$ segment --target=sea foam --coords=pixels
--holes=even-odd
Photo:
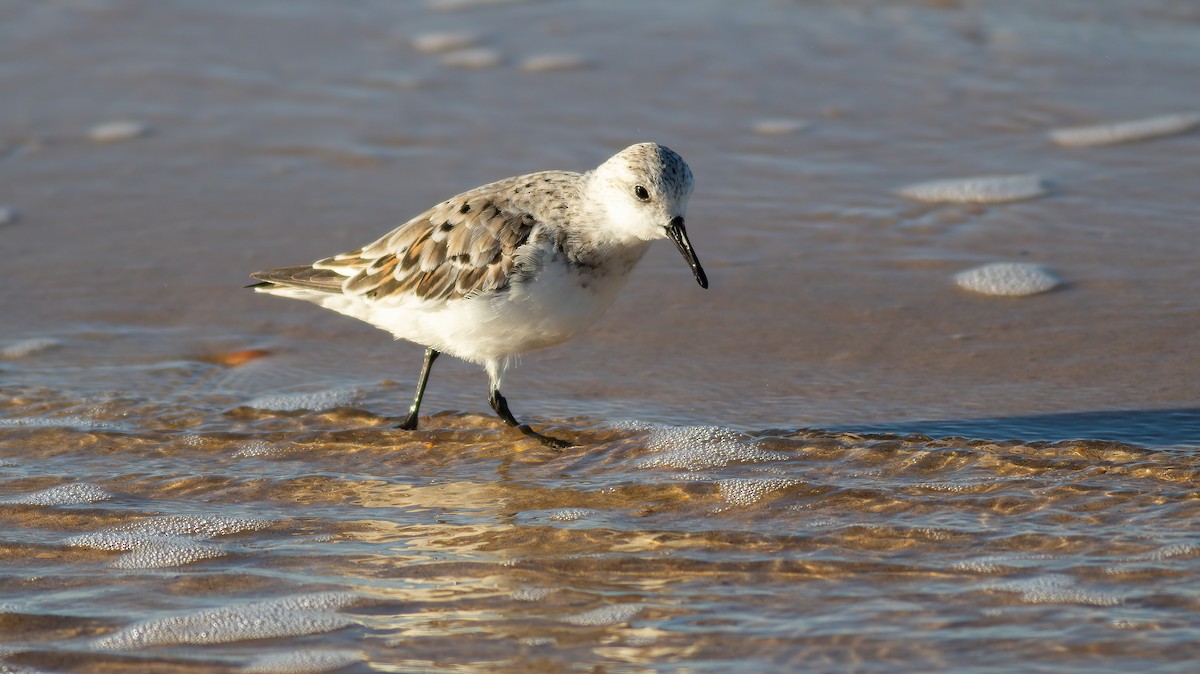
[[[444,66],[468,69],[483,69],[496,67],[502,63],[502,58],[499,52],[493,49],[479,47],[448,52],[442,57],[441,62]]]
[[[95,640],[91,645],[98,650],[129,650],[161,645],[194,644],[212,644],[313,634],[331,631],[354,624],[352,618],[334,612],[356,602],[355,594],[340,592],[328,592],[289,596],[260,602],[223,607],[140,622]]]
[[[321,391],[267,394],[253,399],[244,403],[248,407],[258,409],[276,411],[324,410],[350,405],[362,395],[357,389],[349,388],[340,388]]]
[[[1186,133],[1200,126],[1200,114],[1172,114],[1114,123],[1056,129],[1049,132],[1050,139],[1058,145],[1068,147],[1082,147],[1108,145],[1145,140]]]
[[[638,467],[649,468],[681,468],[691,470],[725,466],[734,463],[758,463],[788,459],[787,455],[761,449],[735,432],[717,427],[660,427],[652,429],[646,443],[647,447],[654,452],[651,456],[644,457],[637,462]]]
[[[260,530],[270,526],[270,521],[242,518],[186,516],[158,517],[69,537],[64,543],[69,546],[109,551],[122,551],[128,553],[113,561],[111,567],[121,569],[144,569],[180,566],[226,555],[225,548],[209,539],[242,532]]]
[[[97,124],[90,129],[88,135],[93,142],[108,143],[128,140],[138,138],[149,134],[150,128],[146,123],[130,120],[121,120]]]
[[[799,481],[785,478],[732,478],[717,481],[717,485],[720,495],[728,503],[735,506],[749,506],[761,500],[771,493],[780,490],[799,484]]]
[[[61,485],[25,495],[9,497],[0,501],[5,504],[58,506],[67,505],[78,505],[98,502],[113,499],[113,494],[98,487],[84,483],[72,483]]]
[[[807,130],[812,126],[809,122],[800,119],[782,118],[772,118],[759,120],[753,123],[751,127],[752,132],[759,135],[772,136],[782,136],[795,134]]]
[[[1031,199],[1046,194],[1046,184],[1041,177],[1031,174],[1013,174],[1011,175],[995,175],[937,180],[913,184],[900,188],[897,192],[900,196],[918,201],[931,202],[972,204],[1003,203]]]
[[[562,622],[582,626],[606,626],[619,624],[630,620],[643,610],[644,605],[636,604],[621,604],[605,606],[595,609],[564,617]]]
[[[465,49],[480,44],[481,36],[475,32],[455,32],[434,32],[417,35],[413,37],[410,44],[417,51],[425,53],[440,53]]]
[[[346,650],[321,650],[309,649],[265,654],[257,656],[240,669],[249,674],[314,674],[341,669],[362,660],[361,652]]]
[[[0,349],[0,359],[18,359],[28,357],[57,347],[62,344],[59,340],[51,338],[33,338],[12,343]]]
[[[1004,296],[1027,296],[1048,291],[1058,286],[1059,280],[1039,265],[1024,263],[993,263],[960,272],[953,277],[957,285],[967,290],[987,295]]]
[[[545,72],[575,70],[584,69],[587,65],[586,60],[579,56],[570,54],[544,54],[527,57],[520,64],[521,69],[527,72]]]
[[[1081,585],[1073,578],[1064,574],[1046,574],[1029,578],[1003,582],[991,585],[989,589],[1019,593],[1023,602],[1034,604],[1080,604],[1096,606],[1113,606],[1123,603],[1123,598],[1117,594],[1090,589]]]

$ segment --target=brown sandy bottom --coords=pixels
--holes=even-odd
[[[488,416],[436,413],[416,432],[393,431],[390,419],[356,407],[276,412],[239,405],[208,416],[151,400],[114,399],[71,406],[50,391],[6,388],[0,447],[0,656],[6,671],[580,671],[788,671],[1001,671],[1034,666],[1060,671],[1189,666],[1200,653],[1194,634],[1200,550],[1200,459],[1192,453],[1094,441],[1046,443],[794,430],[745,433],[715,427],[601,423],[581,417],[538,426],[580,443],[560,453],[523,438]]]

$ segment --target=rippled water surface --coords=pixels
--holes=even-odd
[[[1188,2],[497,2],[51,0],[0,4],[0,242],[7,280],[0,296],[0,672],[733,671],[1191,671],[1200,652],[1200,371],[1195,176],[1200,174],[1195,83],[1200,76],[1200,13]],[[251,271],[306,262],[362,245],[433,203],[487,180],[548,168],[583,170],[642,139],[679,150],[697,175],[687,226],[712,282],[703,292],[669,244],[657,244],[609,314],[574,342],[528,356],[504,380],[515,414],[579,446],[555,452],[506,429],[489,411],[483,372],[448,358],[437,362],[418,432],[391,428],[407,409],[422,350],[328,311],[243,290]]]

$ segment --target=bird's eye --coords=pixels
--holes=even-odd
[[[648,191],[643,185],[637,185],[634,189],[635,196],[642,201],[650,201],[650,196]]]

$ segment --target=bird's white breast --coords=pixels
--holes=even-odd
[[[396,336],[480,364],[561,343],[592,324],[611,304],[628,279],[629,274],[649,245],[644,242],[638,242],[605,257],[603,264],[594,268],[569,264],[557,251],[546,255],[539,269],[529,278],[515,279],[507,290],[496,294],[434,303],[371,301],[337,294],[311,298],[327,308],[361,319]]]

